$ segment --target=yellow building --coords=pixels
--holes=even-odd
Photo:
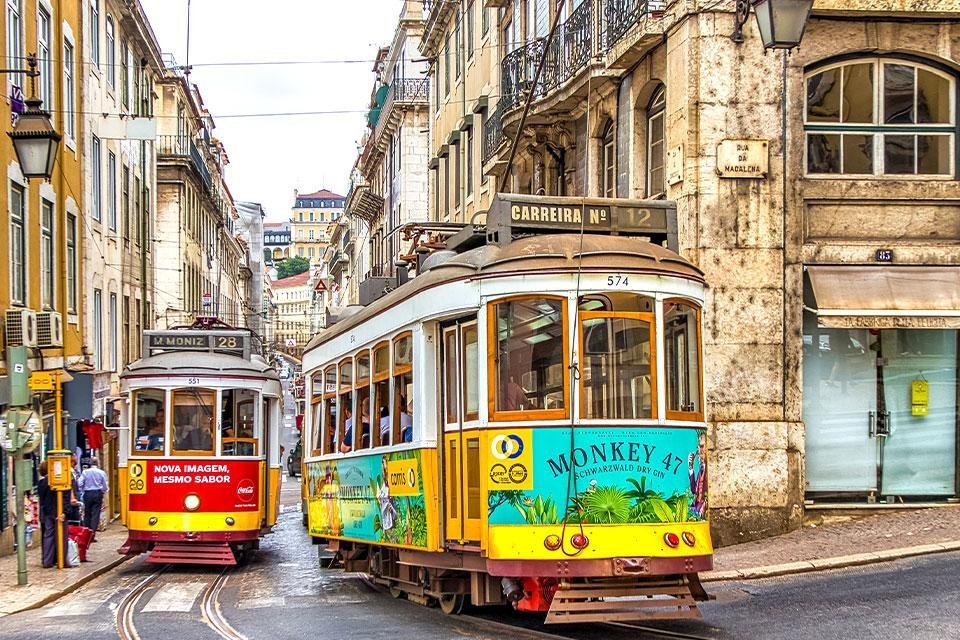
[[[36,52],[38,60],[37,94],[43,101],[42,108],[52,113],[52,125],[62,136],[50,180],[24,178],[9,136],[0,134],[0,160],[5,168],[4,187],[0,192],[5,221],[0,227],[0,259],[6,267],[0,282],[0,310],[4,324],[4,347],[19,345],[29,346],[31,370],[50,369],[83,370],[83,324],[85,299],[81,290],[80,266],[83,259],[83,227],[86,223],[82,207],[84,189],[81,168],[83,143],[79,104],[83,104],[79,81],[81,33],[78,3],[61,0],[10,0],[4,4],[4,28],[1,33],[6,69],[27,69],[27,54]],[[24,74],[4,74],[4,95],[31,95],[31,80]],[[9,400],[5,378],[9,362],[0,362],[0,411],[5,410]],[[10,528],[6,512],[0,518],[0,552],[10,543]],[[0,101],[0,118],[9,132],[11,125],[11,104],[17,102],[9,99]],[[53,420],[44,403],[44,424],[50,428]],[[7,465],[5,457],[0,454],[0,464]]]
[[[290,230],[291,234],[290,255],[309,259],[312,265],[319,262],[328,243],[327,228],[329,223],[338,219],[344,214],[345,197],[325,189],[313,193],[301,194],[295,190],[295,204],[292,210]]]

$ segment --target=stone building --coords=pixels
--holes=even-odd
[[[408,0],[404,5],[392,43],[380,51],[374,70],[375,76],[367,128],[361,153],[356,163],[351,187],[346,200],[346,216],[359,219],[362,236],[358,250],[358,260],[353,266],[353,277],[359,280],[359,303],[366,304],[397,284],[397,261],[410,248],[402,246],[401,228],[411,222],[428,221],[427,174],[429,119],[429,84],[426,62],[414,62],[423,29],[421,3]]]
[[[272,267],[278,262],[290,257],[291,232],[289,222],[275,222],[267,223],[266,221],[263,225],[264,239],[263,237],[264,253],[264,257],[266,264]]]
[[[493,178],[503,175],[528,91],[534,94],[505,190],[523,193],[665,199],[677,204],[680,252],[704,270],[710,287],[704,317],[704,375],[712,455],[710,495],[716,541],[723,544],[770,535],[799,526],[805,510],[840,502],[852,506],[885,502],[943,502],[957,498],[957,336],[960,287],[957,90],[960,67],[960,14],[954,0],[817,0],[799,50],[764,52],[752,14],[743,28],[743,42],[733,40],[735,2],[579,0],[564,3],[553,43],[546,45],[555,3],[544,0],[487,0],[493,73],[480,89],[470,89],[461,97],[458,23],[480,2],[427,2],[422,53],[434,58],[434,184],[441,185],[430,215],[436,221],[470,218],[462,184],[445,179],[463,136],[454,114],[458,98],[462,115],[479,111],[483,120],[483,172]],[[541,77],[533,77],[542,55],[546,57]]]
[[[272,282],[272,296],[276,311],[273,337],[279,350],[299,358],[303,348],[311,337],[310,309],[312,296],[311,273],[308,271]]]

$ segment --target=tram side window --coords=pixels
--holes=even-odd
[[[664,304],[664,330],[666,382],[666,402],[668,414],[674,413],[687,414],[675,417],[680,418],[689,417],[694,419],[702,415],[700,391],[700,314],[698,308],[688,303],[677,300],[667,300]]]
[[[321,452],[322,444],[322,411],[323,389],[323,373],[319,372],[310,376],[310,398],[311,410],[310,414],[311,424],[309,451],[311,455],[316,455]]]
[[[178,389],[173,392],[172,408],[173,412],[173,433],[174,453],[189,454],[213,454],[213,430],[216,417],[216,395],[214,391],[196,388],[189,389]]]
[[[134,426],[133,451],[134,455],[162,455],[166,439],[165,391],[156,389],[143,389],[135,392],[135,410],[133,422]]]
[[[324,372],[323,398],[321,404],[321,409],[315,419],[315,425],[318,434],[323,433],[323,439],[322,454],[328,454],[336,452],[336,426],[337,370],[336,366],[330,366]]]
[[[355,444],[357,449],[366,449],[371,447],[371,427],[370,404],[371,397],[370,384],[370,356],[368,351],[356,355],[356,371],[355,386],[357,397],[357,410],[358,416],[354,423],[360,425]]]
[[[353,413],[353,363],[352,359],[347,359],[340,364],[339,369],[338,404],[337,429],[337,441],[340,453],[349,453],[354,447],[353,435],[353,426],[354,422]]]
[[[394,340],[394,360],[393,371],[394,375],[393,422],[393,443],[409,442],[413,441],[413,424],[414,406],[413,402],[412,337],[409,333]]]
[[[373,430],[371,436],[374,442],[374,446],[386,446],[391,444],[391,419],[392,413],[390,403],[390,374],[389,343],[384,343],[374,348],[373,353],[373,370],[372,374],[374,401],[374,422],[378,425]]]
[[[583,418],[600,419],[648,419],[654,417],[655,395],[653,344],[653,314],[634,313],[581,312],[582,362],[581,373],[581,414]]]
[[[476,323],[461,327],[461,342],[463,346],[463,365],[462,372],[463,396],[462,400],[465,421],[479,420],[479,387],[478,374],[479,370],[478,329]]]
[[[496,341],[496,350],[491,353],[492,367],[496,372],[493,419],[512,419],[504,412],[523,412],[539,418],[563,418],[566,414],[566,392],[564,309],[565,300],[538,297],[512,300],[494,304],[494,310],[491,314],[492,332]]]

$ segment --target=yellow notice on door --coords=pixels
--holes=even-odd
[[[417,469],[417,461],[414,459],[388,460],[388,483],[391,496],[420,496],[419,483]]]
[[[146,494],[146,474],[145,463],[141,461],[130,461],[128,471],[128,492],[131,494]]]
[[[927,416],[929,408],[929,383],[925,380],[919,379],[913,381],[911,385],[911,414],[918,417]]]

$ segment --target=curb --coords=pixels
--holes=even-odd
[[[73,592],[98,577],[110,571],[136,555],[124,555],[98,568],[83,576],[63,589],[59,591],[52,593],[38,601],[17,610],[0,614],[0,617],[3,617],[41,608]]]
[[[737,580],[753,580],[773,577],[872,564],[904,558],[925,555],[955,551],[960,551],[960,540],[922,545],[882,551],[847,555],[836,557],[772,565],[760,566],[736,570],[712,571],[700,575],[701,582],[713,582]]]

